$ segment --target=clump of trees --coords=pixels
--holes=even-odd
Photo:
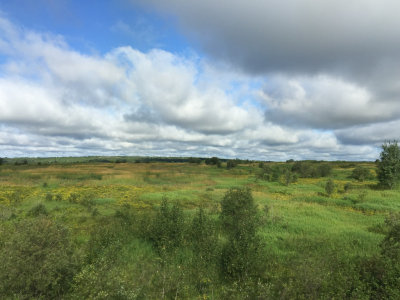
[[[362,166],[358,166],[352,171],[351,178],[355,179],[360,182],[362,182],[365,180],[372,179],[373,177],[369,169]]]
[[[188,160],[189,163],[200,164],[202,161],[202,159],[197,157],[190,157]]]
[[[293,164],[292,169],[293,172],[297,173],[299,177],[304,178],[313,178],[326,177],[330,175],[332,171],[332,166],[327,163],[314,163],[308,162],[298,161]]]
[[[326,177],[330,175],[332,171],[332,168],[330,164],[326,163],[297,161],[297,162],[290,161],[285,164],[269,164],[262,162],[259,163],[259,167],[261,170],[258,175],[258,178],[272,182],[280,182],[286,185],[297,182],[297,178],[315,178]]]
[[[219,158],[217,157],[213,157],[205,159],[205,164],[208,165],[218,165],[216,166],[221,167],[221,162]]]
[[[400,149],[397,141],[385,142],[382,146],[382,151],[381,151],[379,160],[377,160],[377,172],[379,183],[381,187],[386,188],[392,189],[397,186],[400,180]]]
[[[240,160],[236,159],[234,160],[228,160],[227,162],[227,166],[226,164],[227,169],[231,169],[236,167],[239,164]]]

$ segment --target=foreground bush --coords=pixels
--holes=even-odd
[[[222,228],[226,235],[227,241],[223,247],[221,258],[221,274],[225,280],[241,283],[254,279],[258,280],[265,271],[265,260],[263,254],[264,249],[263,244],[257,234],[260,222],[257,209],[252,196],[250,189],[242,188],[236,188],[228,191],[225,195],[222,201],[220,218],[222,223]]]
[[[392,214],[386,218],[385,223],[387,230],[386,236],[380,245],[381,250],[380,254],[364,261],[361,267],[361,277],[365,283],[366,287],[366,292],[364,292],[370,296],[370,299],[400,299],[400,214]]]
[[[41,217],[36,219],[22,221],[16,225],[12,234],[0,250],[0,259],[1,263],[0,274],[0,295],[6,298],[28,299],[33,298],[55,299],[59,298],[68,291],[73,275],[77,271],[79,263],[74,254],[74,249],[69,239],[68,230],[48,218]]]

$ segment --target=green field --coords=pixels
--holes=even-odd
[[[224,161],[221,166],[189,163],[153,162],[142,163],[135,159],[129,159],[125,162],[100,162],[83,159],[31,159],[21,164],[12,159],[0,166],[0,257],[8,262],[1,270],[1,298],[20,299],[30,298],[101,299],[290,299],[371,299],[378,295],[389,298],[396,294],[396,290],[385,293],[362,270],[372,270],[381,255],[381,243],[389,229],[385,222],[400,210],[400,190],[379,190],[375,176],[375,163],[328,162],[332,172],[326,177],[300,177],[287,185],[282,175],[275,181],[264,180],[260,174],[262,170],[257,162],[243,162],[228,170]],[[262,269],[255,280],[250,276],[248,280],[225,280],[219,270],[220,250],[226,239],[220,228],[221,200],[232,187],[250,187],[258,213],[258,236],[262,241]],[[24,283],[15,282],[21,273],[28,262],[23,254],[27,247],[40,247],[36,241],[20,241],[36,237],[28,228],[61,228],[67,232],[65,245],[58,250],[67,263],[55,271],[51,267],[40,273],[50,278],[40,282],[24,276]],[[151,236],[163,199],[167,199],[170,206],[179,207],[183,212],[181,240],[179,245],[171,251],[157,248]],[[213,255],[207,263],[196,261],[196,250],[191,243],[192,221],[199,208],[203,208],[213,229]],[[352,172],[359,165],[370,170],[371,177],[363,181],[351,179]],[[329,178],[335,182],[335,191],[329,196],[324,187]],[[294,163],[265,163],[268,167],[291,166]],[[322,164],[318,162],[307,162],[311,165]],[[390,278],[381,282],[389,285]],[[64,248],[71,252],[64,253]]]

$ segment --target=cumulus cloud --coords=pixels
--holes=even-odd
[[[372,148],[386,139],[400,138],[394,129],[400,118],[400,104],[398,97],[400,89],[400,20],[397,15],[400,8],[400,2],[393,0],[376,1],[372,0],[339,1],[335,0],[322,1],[300,0],[278,1],[268,0],[242,1],[214,1],[150,0],[146,1],[132,0],[132,2],[156,8],[162,14],[168,14],[175,17],[183,33],[212,58],[239,68],[251,76],[255,75],[264,78],[264,83],[258,92],[259,101],[264,110],[265,124],[275,124],[282,128],[290,128],[290,138],[285,142],[293,140],[299,145],[295,129],[302,128],[306,131],[317,130],[318,134],[314,138],[318,140],[327,129],[336,140],[334,144],[344,148],[348,145],[364,145]]]
[[[154,50],[146,54],[140,52],[129,47],[116,49],[113,54],[116,59],[126,61],[132,70],[128,75],[134,86],[135,93],[141,99],[141,106],[127,116],[127,119],[136,120],[142,120],[147,118],[151,120],[157,119],[166,123],[205,133],[219,133],[223,134],[237,131],[260,122],[260,114],[256,111],[249,111],[235,104],[224,90],[210,82],[200,87],[196,82],[199,78],[207,75],[199,73],[196,67],[192,62],[161,50]]]
[[[281,77],[270,78],[260,93],[260,97],[266,106],[266,118],[280,123],[329,129],[338,128],[343,128],[355,125],[367,124],[395,119],[399,117],[400,109],[400,103],[391,101],[379,101],[371,91],[366,88],[329,76],[323,76]]]
[[[19,28],[2,17],[0,24],[2,35],[0,51],[6,58],[0,68],[0,124],[3,130],[1,147],[6,153],[14,146],[16,156],[24,145],[27,152],[46,148],[46,154],[56,149],[72,153],[105,151],[119,151],[126,154],[148,150],[148,154],[157,152],[174,153],[185,146],[193,151],[181,151],[195,155],[202,147],[208,150],[231,146],[235,134],[249,128],[255,128],[263,122],[262,112],[240,103],[232,91],[226,92],[223,87],[208,80],[206,68],[199,65],[198,60],[179,56],[157,49],[144,53],[129,47],[116,48],[103,56],[91,56],[82,54],[70,48],[62,37],[39,33]]]
[[[376,155],[375,146],[365,142],[363,146],[355,145],[347,141],[349,125],[368,132],[370,122],[395,122],[399,111],[396,101],[387,100],[384,104],[376,100],[376,94],[369,88],[329,75],[306,76],[270,73],[267,77],[249,75],[230,67],[216,68],[207,60],[191,55],[181,55],[158,49],[143,52],[129,46],[116,48],[103,55],[84,54],[70,47],[61,36],[37,32],[17,26],[4,18],[0,18],[0,53],[4,58],[0,66],[0,149],[2,156],[37,155],[88,155],[109,154],[195,156],[208,156],[239,157],[276,160],[295,159],[335,159],[340,158],[361,159],[372,158]]]
[[[374,144],[378,146],[384,141],[394,140],[398,140],[399,137],[398,128],[400,128],[400,120],[395,120],[393,121],[385,122],[374,124],[370,124],[363,126],[356,126],[344,129],[336,130],[335,133],[338,138],[340,142],[347,144],[354,145],[369,145]]]

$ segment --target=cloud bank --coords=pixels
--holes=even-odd
[[[338,34],[352,16],[332,2],[329,12],[325,6],[311,6],[311,1],[302,1],[305,6],[295,10],[293,0],[273,7],[271,1],[255,1],[250,4],[235,0],[231,6],[224,2],[207,1],[197,2],[168,1],[168,7],[157,1],[149,1],[163,13],[175,14],[185,31],[210,55],[206,58],[154,49],[144,53],[127,45],[113,49],[103,55],[84,54],[70,47],[62,36],[28,30],[0,16],[0,150],[3,156],[105,155],[215,156],[271,160],[302,159],[376,159],[381,138],[397,138],[390,128],[399,124],[400,103],[395,96],[400,86],[395,68],[383,67],[396,58],[397,19],[386,18],[391,31],[385,31],[386,26],[377,27],[374,38],[365,35],[372,25],[364,17],[343,35]],[[369,1],[368,17],[376,27],[380,20],[373,7],[374,1]],[[384,39],[391,41],[384,47],[380,44],[368,49],[359,57],[361,47]],[[336,21],[333,14],[341,14],[342,22]],[[354,1],[352,10],[356,11],[360,1]],[[380,75],[389,80],[375,81]],[[223,60],[225,68],[214,63]],[[326,27],[316,26],[319,19]]]

